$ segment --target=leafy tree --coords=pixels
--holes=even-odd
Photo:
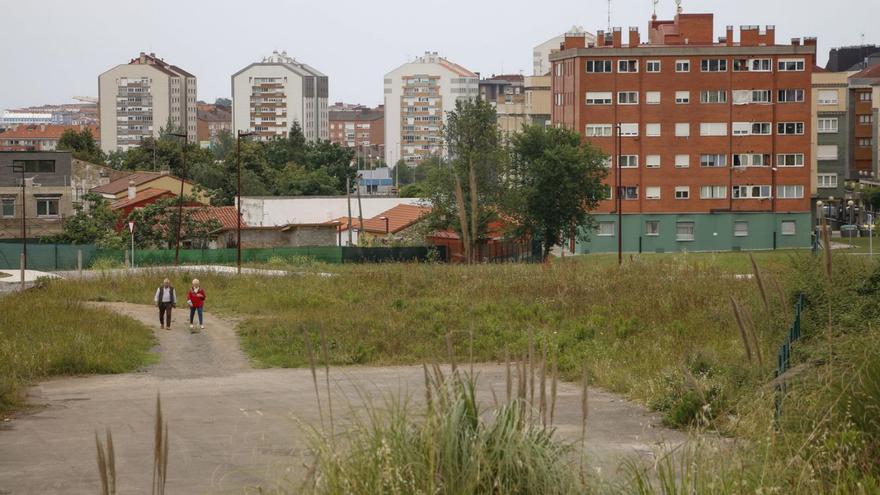
[[[216,98],[214,104],[214,105],[224,107],[230,108],[232,105],[232,100],[228,98],[224,98],[220,97],[222,98]]]
[[[513,159],[507,175],[510,179],[510,187],[506,196],[505,212],[515,220],[520,234],[530,235],[532,239],[541,242],[543,259],[547,258],[552,247],[561,243],[565,232],[579,232],[581,237],[586,237],[594,222],[590,213],[606,195],[606,189],[602,182],[607,173],[604,163],[606,157],[601,151],[582,141],[578,133],[571,130],[554,127],[530,126],[512,137]]]
[[[178,198],[167,198],[132,211],[127,220],[135,222],[135,245],[141,248],[148,248],[152,247],[170,249],[175,247],[178,212]],[[221,224],[216,220],[202,221],[195,218],[196,208],[184,206],[181,227],[181,241],[189,240],[196,245],[203,246],[207,244],[211,233],[220,228]],[[195,203],[195,198],[184,198],[184,205]]]
[[[424,183],[416,183],[410,184],[404,186],[399,189],[399,197],[406,198],[425,198],[428,194],[428,189]]]
[[[466,261],[473,262],[475,258],[476,248],[484,234],[489,221],[494,214],[502,190],[501,173],[504,157],[496,111],[489,103],[481,100],[456,101],[456,109],[448,113],[444,132],[452,167],[436,169],[431,175],[435,178],[434,185],[442,185],[443,189],[433,189],[431,197],[434,208],[432,214],[444,217],[459,233],[463,242]],[[445,175],[450,177],[440,180]]]
[[[44,238],[42,242],[66,244],[96,244],[99,248],[116,249],[125,245],[125,238],[117,233],[115,229],[119,221],[118,213],[110,209],[110,203],[99,194],[89,193],[84,196],[84,203],[88,205],[88,209],[78,204],[75,214],[64,222],[63,232],[54,236]]]
[[[318,141],[314,143],[310,143],[306,150],[305,162],[307,168],[314,170],[323,168],[331,176],[335,178],[336,182],[336,187],[338,192],[345,192],[346,178],[350,179],[350,183],[353,188],[355,182],[356,170],[353,166],[354,150],[341,146],[337,143],[333,143],[329,141]]]
[[[68,129],[63,132],[58,142],[57,149],[62,150],[71,151],[74,158],[97,164],[106,164],[106,156],[102,151],[91,132],[87,127],[79,131]]]
[[[289,164],[279,176],[276,192],[280,195],[331,195],[339,193],[336,179],[328,174],[326,169],[321,169],[309,170],[299,165],[293,164]]]
[[[228,155],[232,151],[234,151],[236,144],[236,139],[231,131],[225,129],[217,132],[216,140],[211,148],[213,154],[215,159],[222,159]]]
[[[405,161],[399,160],[392,171],[392,176],[396,179],[398,186],[402,187],[403,186],[413,184],[415,181],[415,168],[407,165]]]

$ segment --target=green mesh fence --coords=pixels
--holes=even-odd
[[[342,263],[341,247],[329,246],[331,247],[306,247],[247,249],[242,249],[242,263],[264,263],[273,258],[281,258],[289,260],[298,257],[307,257],[320,261],[330,263]],[[237,259],[236,249],[206,249],[204,250],[181,250],[179,256],[180,264],[192,265],[213,264],[235,264]],[[174,264],[175,250],[135,250],[134,254],[134,261],[136,266],[155,266],[170,265]],[[95,253],[94,260],[108,260],[121,263],[125,261],[125,252],[113,250],[100,250]]]
[[[27,265],[28,269],[43,271],[66,270],[72,270],[77,268],[77,262],[78,252],[82,252],[83,265],[88,266],[96,251],[95,245],[74,245],[27,243]],[[20,269],[20,257],[23,246],[19,243],[0,243],[0,269]]]

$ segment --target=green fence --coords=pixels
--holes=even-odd
[[[77,260],[78,252],[82,251],[83,265],[88,266],[96,251],[95,245],[76,245],[27,243],[27,265],[29,269],[43,271],[66,270],[72,270],[77,268]],[[24,247],[19,243],[5,243],[0,243],[0,269],[20,269],[20,256]]]

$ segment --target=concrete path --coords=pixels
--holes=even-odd
[[[319,418],[309,369],[252,370],[238,346],[231,322],[208,315],[205,333],[190,334],[182,322],[184,312],[177,309],[172,331],[159,331],[154,308],[127,304],[106,304],[108,308],[129,315],[155,328],[159,341],[160,362],[137,374],[55,379],[31,388],[30,401],[45,407],[0,425],[0,494],[97,494],[98,478],[95,457],[95,432],[112,429],[116,451],[119,494],[148,494],[151,481],[156,394],[161,392],[164,415],[169,425],[170,458],[167,494],[243,493],[247,487],[283,488],[286,493],[298,493],[308,459],[305,426],[318,427]],[[657,417],[615,395],[591,389],[586,451],[592,465],[609,475],[623,457],[637,455],[648,457],[659,442],[676,445],[686,440],[683,433],[658,427]],[[363,396],[379,403],[390,394],[407,393],[417,405],[424,397],[422,367],[331,368],[334,411],[338,430],[363,406]],[[559,387],[556,421],[560,437],[573,441],[579,437],[581,412],[579,386],[562,382]],[[491,405],[493,389],[500,397],[505,391],[505,371],[501,365],[478,365],[480,398]]]

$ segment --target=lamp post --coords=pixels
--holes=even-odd
[[[853,225],[854,201],[850,199],[847,203],[847,207],[849,215],[849,228],[852,229]],[[849,240],[849,244],[852,248],[852,239],[853,231],[850,229],[848,234]]]
[[[25,275],[25,271],[27,268],[27,240],[26,207],[25,184],[25,177],[26,167],[24,163],[17,163],[13,162],[12,168],[13,173],[21,173],[21,226],[22,248],[22,255],[20,263],[22,288],[24,288]]]
[[[621,161],[622,155],[621,124],[617,123],[615,127],[617,138],[616,176],[615,180],[616,192],[616,205],[618,221],[617,222],[618,254],[618,265],[622,266],[622,195],[623,187],[621,186],[622,176]]]
[[[816,241],[814,245],[814,252],[818,247],[821,237],[822,219],[824,215],[824,201],[818,200],[816,204],[818,211],[816,218],[817,223],[815,229]]]
[[[240,147],[241,139],[244,137],[252,136],[256,134],[255,132],[245,132],[238,130],[236,138],[236,162],[237,176],[236,195],[237,217],[236,228],[237,274],[241,275],[241,215],[241,174]]]
[[[188,137],[186,134],[176,133],[172,133],[168,135],[183,138],[182,161],[182,177],[180,177],[180,191],[178,203],[178,214],[176,230],[176,242],[174,263],[175,267],[179,266],[179,260],[180,242],[182,222],[182,213],[184,189],[184,183],[186,176],[186,160]]]

